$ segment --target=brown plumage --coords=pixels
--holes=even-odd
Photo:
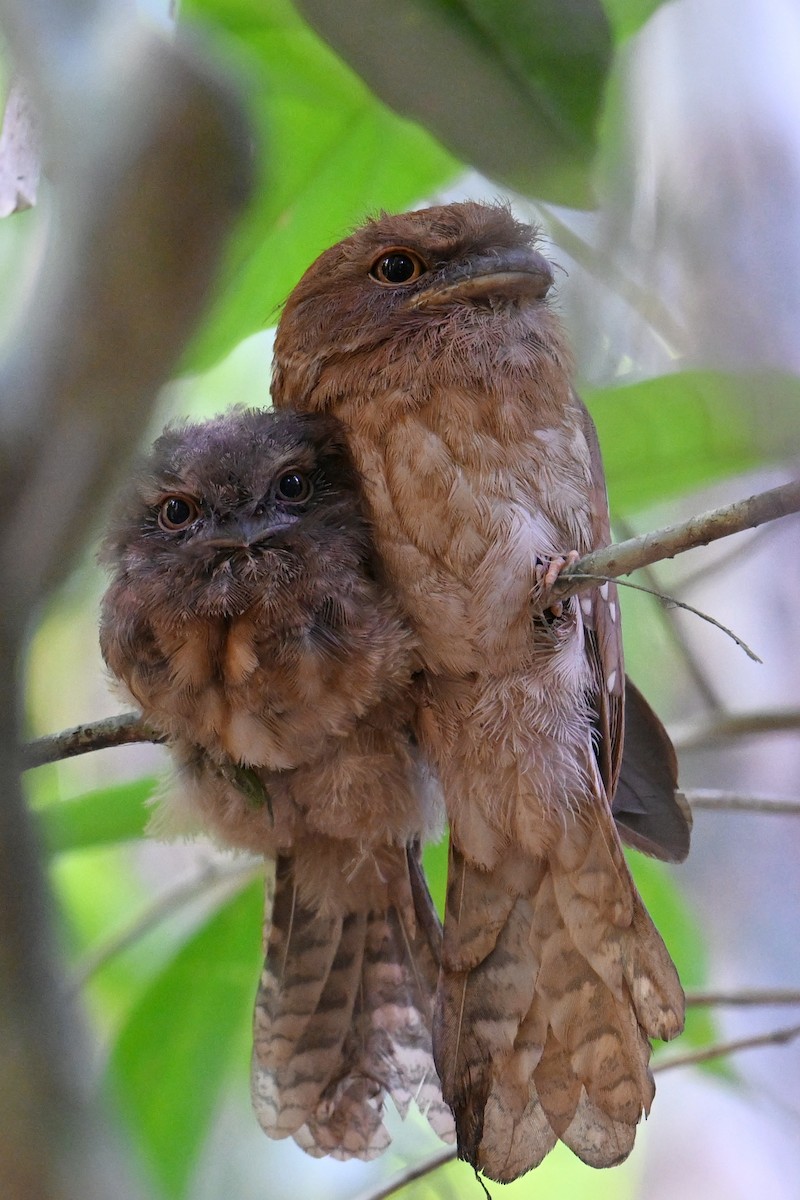
[[[362,511],[360,485],[335,419],[236,409],[216,420],[166,430],[122,501],[102,551],[113,576],[102,606],[101,643],[106,661],[151,725],[165,734],[179,770],[179,788],[168,803],[226,844],[277,859],[275,893],[267,903],[265,964],[256,999],[252,1091],[257,1117],[270,1137],[291,1136],[313,1155],[372,1158],[390,1141],[382,1117],[387,1093],[403,1115],[414,1099],[442,1137],[452,1137],[452,1116],[443,1103],[431,1055],[431,1018],[436,969],[428,942],[415,922],[407,854],[437,821],[436,798],[409,731],[415,707],[413,677],[414,643],[391,597],[377,579],[370,533]]]
[[[620,848],[611,808],[622,765],[625,682],[616,589],[608,584],[553,607],[547,589],[563,555],[588,551],[610,540],[604,478],[593,422],[572,387],[570,355],[546,297],[553,279],[551,266],[536,249],[534,232],[500,207],[467,203],[374,220],[317,259],[290,296],[276,338],[273,401],[341,417],[364,488],[385,573],[420,643],[424,685],[418,716],[419,740],[441,776],[451,828],[450,868],[434,1044],[445,1097],[454,1109],[461,1155],[494,1179],[508,1182],[539,1162],[559,1138],[592,1166],[609,1166],[625,1158],[653,1097],[649,1037],[672,1038],[683,1025],[683,995],[673,964],[636,891]],[[674,796],[674,757],[658,720],[633,691],[634,724],[646,737],[632,757],[618,819],[636,844],[667,859],[685,856],[689,824]]]

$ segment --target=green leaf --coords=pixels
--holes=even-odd
[[[706,957],[703,939],[698,926],[682,897],[673,877],[678,868],[670,868],[656,860],[631,851],[625,853],[644,903],[665,941],[685,986],[696,986],[705,982],[707,969]]]
[[[185,1197],[192,1172],[232,1066],[241,1076],[243,1090],[247,1088],[247,1062],[234,1062],[231,1055],[241,1047],[241,1029],[252,1021],[252,1009],[260,965],[263,885],[250,885],[221,907],[183,947],[142,996],[119,1035],[109,1063],[109,1079],[121,1111],[134,1136],[143,1162],[168,1197]]]
[[[423,848],[423,866],[430,893],[440,917],[443,919],[445,905],[448,863],[449,836],[446,831],[439,842],[426,844]]]
[[[93,791],[72,799],[49,804],[36,812],[45,845],[52,854],[141,838],[150,817],[146,805],[156,789],[157,781],[152,778],[146,778],[131,783]]]
[[[296,0],[299,10],[386,103],[398,112],[418,120],[459,158],[516,189],[559,203],[582,207],[593,202],[589,174],[593,159],[604,88],[612,51],[611,29],[600,0],[571,2],[567,20],[562,0],[532,0],[511,4],[506,0],[351,0],[347,5],[331,5],[329,0]]]
[[[365,86],[281,0],[187,0],[181,12],[205,22],[209,31],[222,40],[239,65],[245,82],[263,170],[252,204],[233,239],[218,299],[184,366],[194,371],[212,364],[248,335],[276,321],[278,309],[311,260],[363,219],[381,208],[403,210],[453,177],[460,166],[419,127],[391,113],[371,95]]]
[[[771,372],[735,375],[709,372],[684,372],[619,387],[584,391],[584,397],[596,422],[602,446],[612,512],[633,511],[764,463],[784,459],[800,414],[800,379]]]
[[[612,25],[616,41],[620,42],[634,33],[645,24],[652,14],[668,0],[602,0],[604,8]]]

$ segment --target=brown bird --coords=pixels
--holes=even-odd
[[[375,556],[356,474],[336,419],[237,409],[212,421],[167,429],[122,500],[101,552],[113,575],[102,607],[101,646],[108,665],[153,727],[165,735],[179,770],[182,798],[170,800],[224,843],[277,859],[274,906],[265,926],[266,958],[255,1007],[252,1094],[257,1117],[270,1137],[292,1137],[313,1156],[373,1158],[389,1143],[382,1110],[388,1093],[403,1116],[414,1099],[442,1138],[453,1139],[452,1115],[442,1101],[431,1053],[431,1017],[437,971],[427,938],[414,916],[415,847],[437,823],[437,796],[412,739],[414,642],[392,598],[377,580]]]
[[[495,1180],[508,1182],[539,1163],[559,1138],[591,1166],[610,1166],[625,1158],[654,1095],[648,1037],[673,1038],[683,1027],[684,998],[675,969],[630,877],[611,812],[622,759],[625,681],[616,590],[610,583],[556,605],[549,589],[567,559],[609,542],[608,508],[596,432],[572,385],[570,353],[546,297],[554,280],[551,265],[536,248],[534,232],[502,207],[465,203],[375,219],[318,258],[288,299],[276,339],[273,402],[341,417],[359,470],[386,575],[419,642],[425,689],[418,716],[419,739],[442,779],[451,830],[450,864],[434,1044],[444,1095],[455,1115],[460,1155]],[[659,721],[633,691],[634,724],[645,739],[633,753],[619,818],[639,846],[666,858],[681,858],[689,844],[687,819],[674,798],[674,759]]]

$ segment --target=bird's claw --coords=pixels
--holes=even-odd
[[[556,556],[548,560],[537,560],[534,570],[535,578],[534,598],[537,609],[544,614],[552,615],[556,619],[563,614],[564,600],[552,598],[552,591],[561,574],[579,560],[580,556],[577,551],[571,550],[565,555]]]

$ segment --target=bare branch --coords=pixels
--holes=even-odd
[[[675,610],[670,604],[662,604],[657,608],[663,619],[663,624],[673,644],[683,661],[684,666],[695,686],[710,710],[716,712],[724,711],[725,706],[716,691],[706,671],[684,635],[683,628],[675,619]],[[641,568],[642,576],[647,587],[655,593],[664,594],[658,574],[652,565]],[[613,524],[624,537],[629,540],[636,536],[634,529],[626,519],[617,515],[613,520]]]
[[[800,709],[782,709],[761,711],[749,713],[713,716],[706,721],[671,727],[670,734],[677,750],[694,749],[723,741],[739,739],[746,736],[760,736],[782,732],[800,732]]]
[[[85,955],[73,973],[71,985],[73,991],[78,992],[93,975],[115,957],[133,945],[148,932],[192,902],[215,888],[243,884],[258,875],[259,865],[252,860],[230,864],[208,863],[196,876],[184,881],[160,896],[139,915],[136,920],[109,939]]]
[[[756,528],[749,538],[721,551],[708,560],[704,560],[681,576],[681,591],[692,589],[726,570],[739,560],[757,552],[762,552],[766,540],[781,534],[781,527],[769,523]]]
[[[776,1045],[784,1045],[800,1037],[800,1024],[762,1034],[715,1044],[656,1062],[653,1067],[654,1072],[662,1072],[675,1068],[694,1065],[720,1058],[748,1049]]]
[[[686,1004],[692,1006],[767,1006],[796,1005],[800,1004],[800,990],[775,988],[773,989],[746,989],[730,991],[691,991],[686,994]]]
[[[160,743],[164,740],[162,736],[148,727],[138,713],[128,712],[91,723],[82,724],[53,735],[43,736],[26,745],[22,750],[23,765],[27,769],[66,759],[94,751],[122,745],[149,742]]]
[[[135,446],[162,385],[176,365],[207,301],[228,232],[246,197],[252,149],[242,110],[226,83],[190,47],[158,37],[129,4],[108,0],[0,0],[3,36],[41,117],[45,159],[54,169],[53,207],[37,281],[26,312],[18,314],[13,343],[0,366],[0,571],[4,595],[0,613],[0,901],[0,1009],[6,1029],[0,1043],[0,1195],[55,1200],[131,1197],[140,1191],[106,1131],[107,1113],[89,1092],[80,1016],[64,991],[60,960],[52,933],[49,895],[31,815],[26,809],[19,782],[19,673],[29,625],[44,596],[67,573],[105,494]]]
[[[783,816],[800,816],[800,801],[740,794],[716,789],[694,789],[685,791],[685,796],[692,810],[745,812]]]
[[[458,1150],[454,1147],[447,1147],[419,1163],[408,1167],[394,1175],[389,1181],[375,1189],[367,1189],[357,1195],[353,1200],[387,1200],[411,1183],[430,1174],[442,1166],[456,1160]]]
[[[662,601],[665,606],[673,606],[689,612],[710,624],[724,633],[740,647],[753,662],[762,663],[760,657],[732,630],[710,615],[688,603],[667,595],[661,591],[625,580],[616,579],[618,586],[622,586],[651,595]],[[596,575],[577,576],[599,582],[614,582],[613,577]]]
[[[551,590],[560,599],[584,590],[591,584],[580,576],[595,575],[617,578],[640,568],[718,539],[800,511],[800,481],[794,481],[727,506],[706,512],[683,522],[602,549],[585,556],[561,574]]]
[[[800,1024],[763,1034],[704,1047],[657,1062],[652,1066],[655,1074],[676,1068],[696,1065],[748,1049],[774,1045],[785,1045],[800,1036]],[[388,1200],[411,1183],[426,1176],[457,1157],[457,1148],[447,1148],[413,1166],[407,1168],[393,1176],[391,1180],[376,1189],[364,1190],[355,1200]],[[795,1003],[795,1000],[780,1001],[776,1003]]]
[[[592,585],[596,577],[613,578],[688,549],[766,521],[800,510],[800,483],[791,483],[729,506],[709,512],[684,523],[627,540],[587,555],[562,574],[553,586],[553,593],[562,597],[582,591]],[[132,742],[161,740],[134,715],[130,713],[77,727],[32,743],[24,748],[25,766],[34,766],[103,748]],[[675,742],[682,748],[740,734],[800,728],[800,713],[790,712],[741,717],[717,716],[704,725],[678,735]],[[697,613],[728,634],[754,658],[753,652],[731,631],[706,614]],[[679,601],[670,601],[684,607],[692,608]]]

